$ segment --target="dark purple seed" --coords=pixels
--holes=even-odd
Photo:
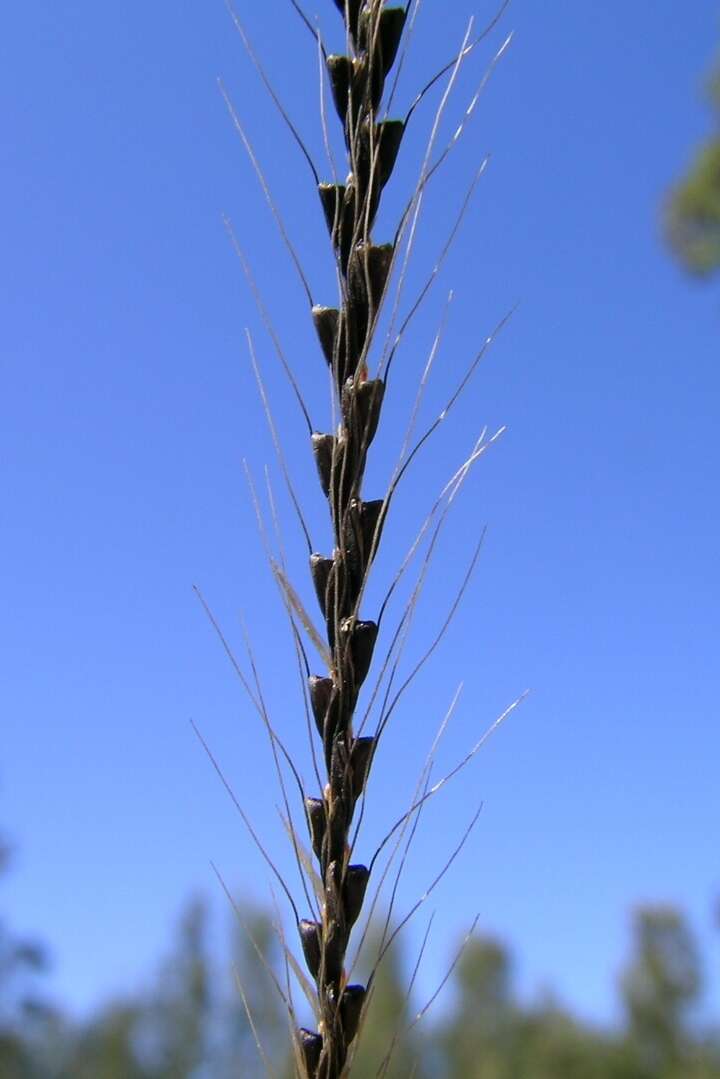
[[[317,977],[320,968],[321,954],[321,927],[319,923],[303,919],[299,923],[298,928],[302,947],[307,966],[313,978]]]
[[[384,76],[388,74],[395,60],[406,21],[406,9],[402,7],[395,7],[391,8],[384,8],[380,15],[377,36]]]
[[[331,368],[335,362],[337,343],[337,336],[339,321],[339,309],[316,305],[310,311],[326,362]]]
[[[334,54],[327,57],[326,64],[329,75],[334,103],[339,116],[344,123],[347,116],[351,83],[353,76],[353,68],[352,61],[347,56]]]
[[[312,675],[309,679],[309,689],[311,705],[318,732],[323,737],[327,718],[330,712],[333,696],[334,684],[331,678]]]
[[[360,797],[364,788],[371,765],[375,742],[374,737],[363,737],[354,740],[351,752],[350,762],[352,774],[352,794],[355,801]]]
[[[370,874],[366,866],[359,864],[347,866],[343,888],[343,902],[345,913],[346,923],[349,929],[359,917],[362,907]]]
[[[325,182],[321,182],[318,186],[318,190],[329,234],[333,237],[341,221],[343,203],[346,189],[344,185]]]
[[[360,381],[348,377],[343,387],[341,403],[345,424],[355,432],[365,448],[369,446],[376,433],[386,385],[380,379]]]
[[[356,984],[346,986],[341,999],[340,1012],[345,1043],[349,1045],[356,1036],[358,1029],[363,1007],[366,997],[366,990],[364,986]]]
[[[313,850],[319,861],[321,858],[322,848],[327,826],[325,803],[322,799],[310,798],[305,798],[305,804],[309,829]]]
[[[377,124],[376,135],[378,177],[381,188],[386,185],[393,171],[397,158],[404,133],[405,124],[401,121],[390,120]]]
[[[377,637],[378,629],[377,624],[371,621],[357,621],[350,631],[350,619],[342,627],[346,633],[350,632],[350,636],[349,649],[356,689],[363,683],[368,674]]]
[[[333,466],[333,458],[335,454],[336,440],[335,435],[315,433],[312,436],[312,448],[323,492],[327,496],[329,495],[331,478]]]
[[[330,582],[334,564],[333,559],[314,553],[310,559],[311,574],[323,618],[327,619],[334,607],[333,598],[330,592]]]
[[[318,1069],[322,1052],[323,1044],[323,1040],[320,1035],[304,1028],[300,1028],[297,1035],[298,1042],[308,1079],[315,1079]]]

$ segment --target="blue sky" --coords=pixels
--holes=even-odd
[[[450,287],[454,299],[423,418],[432,420],[473,351],[512,306],[519,306],[450,420],[407,479],[367,598],[369,617],[438,488],[467,453],[481,427],[508,429],[468,482],[443,541],[406,658],[409,665],[434,633],[478,534],[488,527],[479,569],[451,632],[390,727],[360,853],[368,852],[410,796],[418,767],[460,680],[465,688],[437,766],[449,766],[526,686],[532,694],[455,785],[429,808],[403,883],[404,907],[421,893],[480,799],[485,807],[464,855],[426,907],[438,910],[425,984],[430,987],[472,916],[513,944],[525,992],[549,984],[586,1015],[613,1017],[614,982],[628,942],[628,911],[638,901],[678,902],[692,917],[712,963],[718,957],[710,910],[719,893],[717,501],[718,290],[685,279],[666,254],[659,225],[662,198],[712,124],[700,92],[720,36],[717,6],[711,2],[541,5],[516,0],[486,46],[466,65],[441,132],[449,138],[495,49],[511,29],[516,33],[450,163],[428,196],[410,281],[423,280],[478,162],[492,154],[453,254],[399,357],[367,490],[377,498]],[[192,891],[219,895],[211,859],[239,895],[268,896],[268,875],[189,726],[195,720],[283,868],[292,871],[275,808],[279,798],[265,739],[191,589],[199,584],[239,653],[248,622],[275,721],[311,779],[302,705],[280,604],[262,557],[242,460],[259,480],[271,465],[292,575],[308,598],[304,545],[284,496],[248,358],[244,328],[250,329],[318,548],[329,542],[306,437],[222,223],[231,218],[319,427],[329,424],[328,390],[303,294],[218,90],[221,76],[256,149],[319,302],[334,302],[332,266],[309,173],[259,84],[223,4],[37,3],[12,6],[5,18],[0,76],[5,132],[0,152],[3,522],[1,827],[18,850],[2,906],[14,927],[47,939],[54,957],[53,992],[78,1010],[139,981],[167,945],[179,908]],[[317,61],[311,38],[282,0],[238,5],[254,43],[323,175],[328,173],[318,117]],[[471,13],[487,21],[491,8],[426,0],[398,94],[403,104],[457,47]],[[386,240],[411,183],[437,97],[418,111],[375,234]],[[332,48],[343,46],[335,5],[313,0]]]

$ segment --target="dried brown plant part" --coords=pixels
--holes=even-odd
[[[378,740],[384,732],[390,719],[402,696],[435,651],[449,628],[466,591],[475,568],[484,542],[485,532],[484,530],[477,543],[464,576],[446,616],[431,642],[404,680],[389,705],[384,704],[376,735]],[[411,612],[406,624],[407,628],[405,632],[406,638],[417,604],[417,597],[433,552],[429,551],[424,564],[421,579],[413,597]],[[388,696],[398,667],[399,660],[397,660],[388,685]],[[437,537],[443,521],[438,523],[433,540]]]
[[[293,999],[293,991],[291,973],[291,967],[294,969],[297,964],[287,944],[283,928],[282,920],[279,913],[274,924],[275,932],[278,937],[283,955],[285,975],[286,1014],[288,1021],[288,1031],[293,1051],[296,1057],[300,1042],[297,1036],[303,1034],[302,1028],[298,1028],[298,1021]],[[303,1079],[308,1079],[309,1072],[302,1063],[298,1065],[296,1060],[297,1073]],[[320,1021],[319,1013],[317,1007],[317,1001],[312,1000],[312,990],[310,1000],[313,1013],[316,1023]],[[303,977],[300,981],[301,987],[308,981]],[[278,910],[276,898],[273,893],[276,909]]]
[[[193,590],[200,603],[230,662],[255,710],[262,717],[262,708],[253,694],[249,683],[218,621],[199,587],[194,585]],[[274,738],[278,736],[273,733]]]
[[[289,976],[290,971],[300,987],[306,1000],[310,1006],[316,1021],[320,1019],[316,994],[310,981],[305,974],[292,949],[288,944],[283,931],[281,921],[277,922],[276,931],[279,938],[286,966],[286,979],[289,997],[291,1000],[292,986],[292,980]],[[291,1013],[291,1020],[294,1013],[294,1007]]]
[[[320,34],[319,29],[315,34],[317,41],[318,63],[319,112],[323,142],[327,161],[331,171],[332,185],[338,185],[338,169],[334,154],[332,150],[327,115],[326,72],[327,53]],[[338,221],[334,215],[333,232],[337,227]],[[339,215],[340,208],[338,204],[337,213]]]
[[[292,617],[291,610],[286,604],[286,610],[293,640],[298,666],[299,680],[305,713],[306,727],[310,746],[313,771],[317,784],[322,786],[312,731],[312,725],[308,700],[307,686],[310,675],[310,668],[299,631]],[[285,554],[281,527],[269,473],[266,467],[265,473],[267,494],[272,520],[280,557],[280,567],[287,578],[287,560]],[[272,567],[272,557],[266,547],[269,562]],[[302,795],[303,806],[305,803],[305,791]]]
[[[387,385],[391,365],[406,332],[437,278],[457,236],[480,179],[486,170],[490,159],[488,154],[481,163],[468,187],[453,225],[427,279],[402,322],[392,345],[388,350],[388,341],[386,340],[387,359],[384,354],[380,361],[379,369],[383,374]]]
[[[410,999],[415,983],[426,949],[433,921],[434,921],[434,911],[430,918],[423,937],[405,995],[406,999]],[[379,1077],[386,1074],[400,1035],[404,1032],[399,1022],[396,1023],[388,1052],[381,1062],[375,1076]],[[411,1074],[414,1074],[417,1065],[415,1065]],[[374,982],[370,984],[374,987]]]
[[[300,783],[312,853],[306,852],[295,831],[282,777],[285,825],[291,837],[309,911],[306,919],[292,906],[308,977],[283,943],[290,1017],[294,1017],[291,974],[317,1005],[317,1030],[298,1029],[293,1036],[296,1074],[304,1079],[343,1079],[348,1075],[374,978],[365,986],[351,984],[347,956],[352,930],[362,912],[372,870],[390,840],[395,838],[380,887],[400,854],[378,960],[448,870],[469,835],[476,818],[420,900],[391,933],[390,922],[400,879],[426,802],[456,771],[429,787],[436,738],[410,808],[378,847],[369,866],[351,861],[359,835],[369,779],[379,740],[405,691],[442,640],[468,584],[479,553],[479,544],[445,621],[398,689],[400,664],[439,537],[455,499],[473,465],[501,433],[479,439],[422,526],[420,536],[404,560],[375,620],[364,609],[366,587],[392,497],[408,468],[465,389],[488,343],[483,347],[440,416],[410,448],[420,408],[442,335],[442,323],[420,382],[393,478],[383,497],[366,497],[363,487],[366,466],[382,410],[389,363],[438,274],[458,230],[478,178],[473,183],[441,252],[397,333],[395,328],[428,182],[437,174],[465,129],[479,99],[477,91],[449,143],[435,156],[441,126],[461,67],[483,35],[473,38],[472,21],[454,60],[421,91],[403,121],[388,118],[409,36],[420,3],[395,8],[379,0],[333,0],[344,27],[345,54],[330,54],[297,0],[290,4],[315,39],[324,74],[320,87],[323,136],[333,175],[332,183],[321,182],[305,145],[276,94],[236,15],[232,13],[249,55],[265,87],[306,158],[316,183],[330,240],[339,288],[336,307],[314,306],[309,284],[245,131],[223,87],[225,101],[308,298],[332,388],[332,430],[315,431],[304,408],[321,489],[327,501],[332,553],[314,551],[283,452],[250,337],[250,354],[279,464],[305,536],[322,623],[318,627],[290,579],[270,477],[265,478],[278,556],[270,546],[261,506],[248,476],[262,541],[290,625],[300,676],[307,675],[302,697],[309,729],[315,723],[322,748],[320,766],[312,749],[319,792],[308,796]],[[431,86],[447,74],[446,84],[435,112],[415,188],[390,244],[379,241],[372,235],[384,187],[390,179],[407,123]],[[389,647],[370,704],[385,690],[374,735],[362,735],[358,704],[373,664],[381,621],[392,592],[427,536],[427,546],[408,602]],[[325,76],[340,123],[350,172],[344,183],[338,182],[325,115]],[[387,340],[394,346],[383,350],[378,377],[371,377],[369,362],[380,315],[393,286],[394,298]],[[251,653],[252,699],[267,713],[258,671]],[[256,288],[257,304],[285,368],[290,370]],[[321,658],[321,673],[311,672],[305,642],[308,638]],[[278,772],[284,776],[275,742],[271,742]],[[483,77],[481,90],[507,42]],[[292,383],[301,406],[305,406],[296,383]],[[308,896],[308,880],[319,903]]]
[[[381,953],[385,941],[389,932],[391,922],[395,907],[399,885],[415,838],[417,833],[425,804],[425,802],[411,820],[412,821],[406,841],[396,871],[385,916],[381,937],[380,948]],[[429,786],[430,771],[428,771],[424,789],[424,794]],[[392,862],[391,858],[388,863],[388,870]]]
[[[452,961],[446,970],[437,987],[423,1006],[416,1014],[412,1021],[401,1027],[398,1023],[390,1047],[376,1074],[377,1079],[384,1079],[392,1061],[392,1057],[400,1035],[409,1033],[427,1014],[454,972],[473,935],[480,916],[476,914],[470,928],[466,934]],[[410,999],[412,991],[426,945],[429,931],[434,917],[434,913],[430,919],[406,994],[406,999]]]
[[[401,44],[395,69],[392,84],[385,107],[385,114],[388,115],[392,107],[398,87],[405,61],[409,53],[416,20],[420,8],[421,0],[414,0],[407,7],[406,27],[402,37]]]
[[[248,329],[246,335],[251,362],[264,412],[285,484],[303,533],[309,554],[314,550],[308,527],[296,491],[289,473],[286,459],[278,433],[262,375],[259,367],[252,337]]]
[[[274,988],[284,1005],[287,1014],[291,1034],[297,1024],[297,1020],[291,998],[284,992],[271,966],[255,940],[227,886],[214,865],[212,866],[229,901],[235,914],[263,967],[271,980]],[[261,1040],[249,1002],[238,971],[234,969],[235,981],[252,1034],[254,1043],[268,1076],[274,1077],[275,1073]]]
[[[213,865],[214,870],[237,918],[284,1006],[288,1021],[291,1044],[294,1042],[298,1021],[293,999],[292,982],[290,970],[300,986],[317,1020],[319,1016],[317,1010],[317,1002],[313,990],[288,945],[282,926],[282,920],[278,914],[273,926],[283,955],[285,970],[285,989],[283,989],[273,969],[255,940],[236,903],[217,868]],[[268,1061],[255,1027],[249,1007],[245,1004],[245,1010],[253,1032],[255,1043],[264,1061]]]
[[[380,675],[385,674],[386,664],[398,638],[400,631],[407,637],[424,581],[435,551],[438,538],[456,496],[474,464],[505,431],[503,426],[489,440],[485,440],[486,430],[482,431],[469,457],[448,482],[423,522],[419,531],[395,575],[381,606],[377,621],[381,625],[389,600],[407,569],[416,551],[449,490],[449,496],[434,531],[424,560],[422,574],[404,611],[398,627],[395,632]],[[392,481],[385,500],[381,517],[383,522],[391,498],[405,470],[403,466],[397,473],[397,482]],[[358,605],[363,596],[366,580],[364,580],[359,594]],[[373,557],[375,552],[373,546],[371,553]]]
[[[249,817],[243,808],[230,784],[206,741],[194,721],[190,720],[192,728],[220,780],[242,820],[256,847],[276,878],[286,896],[294,914],[296,925],[300,919],[295,901],[286,882],[261,841]]]
[[[433,535],[437,536],[452,507],[453,501],[474,465],[484,453],[490,444],[486,439],[487,429],[483,428],[470,455],[456,471],[445,485],[427,514],[394,575],[381,605],[378,621],[382,622],[386,610],[394,592],[411,564],[426,535],[441,509],[440,521],[436,523]],[[411,608],[406,607],[393,640],[412,612]],[[430,559],[437,541],[431,540]],[[424,561],[428,564],[428,554]],[[418,591],[416,586],[413,595]]]
[[[428,427],[408,455],[405,442],[390,479],[384,501],[383,510],[367,568],[372,564],[379,536],[391,502],[403,477],[417,455],[442,424],[467,387],[481,361],[499,333],[509,321],[516,308],[512,308],[500,321],[492,332],[485,340],[466,370],[458,385],[435,420]],[[457,475],[464,470],[505,432],[506,428],[502,426],[486,444],[480,445],[484,442],[485,428],[482,433],[469,460],[458,471]],[[407,558],[394,581],[389,594],[382,605],[378,623],[390,597],[408,563]],[[454,477],[446,486],[431,513],[430,518],[438,507],[447,489],[454,481]],[[429,524],[429,517],[426,521],[416,542],[420,540]],[[359,592],[358,606],[364,592],[365,580]],[[414,553],[414,545],[410,553]]]
[[[447,325],[454,293],[450,290],[430,349],[426,363],[419,380],[408,422],[399,453],[396,471],[404,460],[407,454],[409,444],[413,435],[432,369],[439,352]],[[389,363],[385,373],[386,383],[388,378]],[[392,480],[389,486],[389,491],[392,485]],[[396,343],[400,341],[400,334]]]
[[[376,736],[378,740],[388,718],[388,700],[412,626],[419,601],[437,545],[438,538],[450,511],[454,500],[472,466],[489,444],[485,442],[483,433],[471,455],[446,486],[424,521],[416,538],[405,557],[390,586],[378,615],[378,626],[382,623],[390,596],[404,573],[450,487],[450,495],[436,524],[411,595],[404,608],[392,637],[359,730],[361,732],[368,720],[386,674],[390,671]],[[469,582],[480,552],[484,536],[483,532],[459,590],[439,633],[393,702],[392,709],[396,706],[404,691],[428,659],[448,629]]]
[[[384,866],[377,884],[369,907],[365,926],[355,951],[355,957],[351,969],[355,966],[365,943],[375,912],[380,900],[385,881],[402,842],[405,831],[416,814],[414,810],[423,804],[420,792],[427,793],[429,777],[439,745],[452,717],[455,713],[462,689],[462,683],[457,689],[436,733],[416,783],[415,790],[408,810],[401,819],[397,829],[399,833],[393,849]],[[369,865],[373,872],[377,856],[392,836],[388,836]],[[353,848],[361,822],[359,822],[353,840]]]
[[[414,1028],[426,1015],[446,985],[456,968],[475,932],[480,916],[476,914],[451,963],[434,991],[406,1028],[408,1031]]]
[[[396,13],[376,2],[365,8],[347,2],[342,6],[349,57],[327,57],[335,105],[342,122],[352,175],[346,186],[320,190],[321,198],[335,191],[325,208],[341,283],[339,309],[317,309],[313,311],[340,405],[339,433],[312,436],[322,489],[328,499],[335,549],[332,558],[313,563],[322,574],[318,596],[332,654],[329,676],[311,683],[315,713],[323,742],[328,781],[314,805],[310,821],[313,845],[326,889],[322,919],[317,928],[317,953],[313,926],[303,932],[312,950],[304,950],[317,984],[323,1018],[316,1035],[300,1032],[305,1066],[312,1079],[338,1079],[345,1074],[349,1048],[357,1032],[367,989],[349,985],[343,967],[352,924],[358,915],[367,881],[366,869],[348,865],[347,840],[355,806],[362,794],[375,743],[352,734],[352,717],[374,650],[377,625],[360,618],[357,593],[365,581],[378,520],[360,494],[366,459],[381,405],[383,384],[367,382],[366,357],[387,286],[395,249],[371,243],[370,229],[380,195],[377,166],[381,161],[375,114],[382,92],[383,81],[398,47],[384,32],[398,21]],[[322,685],[324,704],[316,694]],[[339,209],[341,198],[348,212]]]
[[[482,802],[451,855],[425,891],[393,931],[391,935],[387,937],[390,913],[388,914],[378,950],[378,955],[370,975],[368,984],[371,985],[386,954],[402,930],[426,901],[445,876],[462,850],[476,823],[482,809]],[[396,1043],[399,1029],[397,1027],[389,1049],[377,1073],[378,1076],[386,1074]],[[429,931],[429,925],[408,990],[408,997],[412,989]],[[417,825],[415,824],[406,847],[406,853],[412,841]],[[442,984],[449,978],[452,968],[446,974]]]
[[[284,593],[288,603],[299,619],[303,627],[319,654],[321,659],[328,669],[332,668],[333,662],[332,657],[319,632],[314,625],[302,602],[280,566],[273,561],[271,567],[279,586]]]
[[[197,594],[225,646],[226,651],[240,676],[251,700],[255,705],[262,719],[270,741],[271,751],[286,811],[291,821],[291,810],[284,779],[278,756],[279,747],[294,776],[301,797],[304,801],[304,787],[293,761],[286,748],[275,733],[265,703],[255,661],[247,632],[243,626],[244,637],[255,684],[256,697],[254,696],[210,609],[201,593],[196,589]],[[310,903],[310,898],[299,852],[295,847],[296,863],[307,902]],[[196,733],[201,740],[214,765],[215,760],[202,739],[197,728],[193,725]],[[245,820],[242,810],[233,795],[236,806]],[[226,782],[226,789],[232,794]]]
[[[312,435],[313,425],[305,402],[296,379],[288,362],[273,323],[256,282],[249,260],[239,242],[231,221],[224,215],[223,222],[234,251],[240,262],[244,274],[264,326],[273,344],[275,351],[301,410],[308,430],[308,434]]]
[[[433,797],[462,770],[467,766],[489,739],[524,700],[530,691],[526,690],[517,698],[498,716],[457,765],[437,782],[395,822],[376,849],[370,864],[371,872],[377,859],[396,831],[404,825],[407,819]]]
[[[397,317],[400,298],[414,242],[426,180],[426,174],[430,167],[429,163],[442,118],[451,96],[462,62],[472,49],[467,46],[473,20],[471,19],[460,49],[453,64],[451,76],[437,109],[431,131],[429,136],[419,177],[407,208],[402,217],[392,244],[392,257],[388,273],[390,278],[407,228],[410,221],[410,234],[405,246],[401,269],[395,291],[395,297],[384,352],[387,348],[387,340],[391,337]],[[365,346],[360,358],[361,363],[365,361],[382,303],[380,304],[374,314]],[[353,237],[353,243],[367,238],[369,230],[365,219],[365,228],[361,233],[356,232]]]
[[[466,108],[462,119],[451,138],[438,158],[428,169],[423,181],[426,186],[435,174],[442,166],[462,135],[474,112],[483,91],[487,85],[497,65],[512,42],[514,36],[512,31],[506,38],[491,60],[482,77],[477,89]]]
[[[376,963],[373,970],[375,970],[399,934],[430,896],[438,885],[443,879],[463,849],[478,820],[483,808],[483,803],[481,802],[463,832],[459,841],[449,856],[424,892],[413,905],[408,912],[395,927],[390,935],[382,942]]]
[[[318,28],[314,26],[307,15],[296,0],[288,0],[313,38],[320,40],[320,36]],[[323,45],[322,50],[323,57],[327,57],[327,53]]]
[[[253,1036],[253,1040],[257,1049],[268,1079],[275,1079],[275,1074],[261,1041],[249,1002],[240,977],[239,971],[235,970],[235,985],[240,996],[244,1011]]]
[[[307,877],[311,884],[318,902],[322,901],[324,894],[324,885],[314,866],[311,852],[305,846],[294,827],[292,821],[288,818],[282,817],[282,823],[293,845],[297,850]]]
[[[387,672],[393,662],[391,682],[394,678],[399,662],[401,652],[410,630],[417,604],[436,545],[437,536],[452,506],[452,502],[475,462],[479,459],[487,444],[484,429],[475,445],[473,452],[446,484],[422,523],[418,532],[395,574],[381,605],[377,621],[381,626],[390,600],[394,591],[407,570],[425,535],[448,494],[452,496],[444,505],[439,525],[435,529],[435,539],[430,541],[430,550],[426,554],[421,574],[405,607],[393,634],[369,699],[359,730],[361,733],[367,723]],[[385,706],[387,703],[388,689],[386,693]]]
[[[393,1056],[400,1036],[411,1029],[409,1024],[403,1025],[399,1020],[395,1026],[389,1048],[376,1073],[377,1079],[384,1079],[392,1062]],[[405,999],[411,999],[415,984],[425,952],[435,915],[434,911],[430,916],[412,972],[405,995]]]
[[[320,774],[312,740],[310,713],[305,690],[310,673],[310,667],[300,632],[296,624],[292,607],[288,599],[287,592],[276,579],[295,647],[299,677],[305,710],[306,726],[308,732],[312,754],[312,761],[316,781],[321,785]],[[277,564],[271,549],[263,515],[252,474],[248,465],[244,461],[244,467],[252,504],[254,508],[259,534],[269,568],[273,573],[273,566]],[[277,521],[271,489],[268,478],[269,499],[274,522]],[[281,551],[281,569],[284,569],[284,558]],[[304,804],[305,796],[304,790],[302,796]]]
[[[312,905],[304,863],[299,847],[295,839],[295,831],[290,803],[284,778],[275,742],[271,739],[271,750],[291,837],[293,844],[293,852],[305,899],[310,908]],[[267,709],[260,679],[250,639],[243,623],[243,634],[257,694],[265,717],[268,717],[266,727],[271,730]],[[302,805],[305,798],[305,789],[296,768],[293,762],[291,769],[298,786]]]
[[[278,994],[283,1004],[286,1008],[290,1007],[290,1002],[283,990],[271,963],[267,959],[262,950],[257,943],[232,893],[217,866],[211,861],[211,867],[239,924],[243,930],[261,964],[273,985],[274,989]]]
[[[470,363],[452,395],[436,418],[429,426],[415,445],[404,461],[400,462],[390,481],[387,497],[391,497],[411,463],[423,447],[446,419],[452,409],[464,392],[481,362],[484,358],[498,335],[511,319],[517,307],[517,305],[509,310],[498,323],[492,332],[488,335]],[[503,425],[493,437],[493,440],[497,439],[506,429]]]
[[[448,101],[460,64],[484,35],[458,53],[454,62],[446,66],[438,76],[453,67],[453,74],[436,113],[433,129],[428,140],[425,157],[415,189],[401,218],[394,242],[396,250],[400,247],[401,240],[410,220],[410,234],[407,240],[392,313],[383,348],[383,356],[380,366],[381,376],[386,377],[389,364],[410,318],[414,315],[429,287],[439,266],[432,272],[429,282],[413,305],[391,349],[390,342],[398,316],[400,299],[408,266],[413,248],[425,189],[432,178],[444,163],[462,135],[474,111],[481,94],[499,61],[509,46],[513,35],[509,34],[486,69],[479,86],[466,108],[464,116],[449,142],[436,161],[431,166],[430,161],[440,122]],[[443,262],[461,221],[468,201],[468,195],[439,262]],[[487,154],[480,167],[478,175],[471,187],[471,191],[489,161]]]
[[[221,643],[224,650],[248,697],[263,723],[272,745],[277,747],[285,760],[293,775],[297,784],[299,792],[303,795],[303,784],[289,752],[273,726],[268,715],[261,702],[256,698],[244,673],[219,624],[201,591],[196,585],[192,587]]]
[[[411,105],[405,119],[405,123],[409,122],[410,117],[429,91],[446,73],[452,69],[457,61],[457,56],[455,56],[438,70],[431,79],[416,96]],[[511,0],[503,0],[502,4],[491,20],[477,36],[466,46],[464,56],[469,55],[492,31],[499,22]]]
[[[287,592],[276,576],[273,567],[279,565],[270,543],[264,516],[253,477],[247,461],[243,461],[243,466],[254,511],[259,535],[268,567],[276,582],[286,614],[291,631],[301,654],[301,661],[306,673],[306,678],[309,674],[310,667],[306,651],[294,617],[294,609],[289,601]],[[268,490],[268,497],[274,524],[277,520],[274,509],[274,499],[267,469],[265,469],[266,486]],[[285,560],[281,548],[279,568],[285,573]]]
[[[318,651],[323,662],[329,666],[331,662],[330,654],[311,618],[288,578],[282,565],[278,563],[272,552],[267,535],[267,530],[252,476],[248,466],[244,462],[252,502],[255,509],[259,532],[265,551],[267,562],[281,596],[286,613],[292,627],[296,628],[295,617],[299,620],[305,632]],[[300,646],[309,670],[309,665],[300,640]]]
[[[284,244],[289,253],[307,297],[310,307],[313,307],[313,298],[307,278],[296,250],[290,239],[282,217],[270,190],[267,180],[256,156],[255,152],[222,81],[219,81],[219,88],[234,125],[239,135],[260,184],[267,203],[274,218]]]
[[[265,88],[306,161],[310,169],[315,185],[319,184],[319,175],[308,150],[297,129],[291,120],[287,111],[280,100],[251,43],[244,27],[231,0],[225,0],[226,8],[240,36],[245,50],[257,72]]]
[[[472,29],[473,19],[469,23],[459,51],[456,56],[448,82],[435,113],[415,188],[399,224],[394,241],[394,250],[398,251],[404,242],[404,248],[386,340],[392,338],[394,328],[398,315],[399,306],[413,248],[421,211],[426,183],[426,175],[430,167],[430,160],[444,114],[449,102],[464,59],[467,54],[467,45]],[[404,239],[406,230],[409,235]]]

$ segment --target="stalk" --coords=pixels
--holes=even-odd
[[[350,839],[355,809],[372,765],[377,740],[354,734],[354,719],[359,693],[369,671],[378,632],[377,623],[359,612],[364,585],[380,539],[388,500],[364,498],[362,489],[367,457],[380,422],[385,386],[382,378],[369,379],[367,358],[393,261],[394,243],[374,243],[372,230],[385,184],[389,181],[404,134],[404,121],[376,119],[386,81],[394,64],[406,20],[405,8],[385,6],[382,1],[334,0],[345,24],[348,55],[328,55],[326,62],[333,100],[344,134],[349,170],[345,184],[320,182],[318,189],[340,280],[340,307],[313,306],[312,315],[323,354],[331,372],[341,421],[335,433],[313,433],[312,446],[320,483],[328,503],[334,546],[331,555],[315,553],[310,558],[311,573],[325,627],[332,661],[329,673],[309,677],[309,692],[313,715],[322,744],[326,781],[320,796],[306,799],[307,824],[324,891],[320,921],[300,921],[298,930],[307,967],[316,984],[321,1019],[317,1031],[299,1030],[297,1037],[302,1074],[309,1079],[338,1079],[347,1073],[348,1053],[357,1034],[368,987],[347,982],[345,962],[352,929],[360,914],[370,874],[366,865],[349,863]]]

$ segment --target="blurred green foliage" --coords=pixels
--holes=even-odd
[[[695,937],[682,913],[671,907],[642,907],[634,913],[630,954],[618,984],[624,1019],[617,1029],[601,1029],[576,1017],[548,995],[532,1003],[521,1001],[514,990],[510,952],[497,940],[475,936],[469,941],[452,971],[439,1010],[415,1021],[424,1004],[407,991],[412,976],[397,949],[391,948],[375,979],[352,1079],[697,1079],[720,1079],[720,1030],[704,1027],[700,1021],[703,988],[702,963]],[[14,942],[7,928],[0,935],[0,1079],[234,1079],[267,1075],[290,1079],[294,1071],[288,1053],[289,1027],[280,993],[287,996],[287,976],[283,950],[270,918],[263,911],[241,910],[234,925],[226,959],[219,968],[209,941],[208,913],[202,901],[191,901],[182,916],[170,956],[141,992],[107,1005],[81,1023],[39,1004],[36,989],[28,1008],[26,958],[36,954],[28,945]],[[294,989],[294,1001],[303,1022],[312,1022],[300,990]],[[370,967],[380,948],[371,933],[365,953]]]
[[[695,275],[706,276],[720,270],[720,66],[709,85],[709,96],[718,128],[717,134],[700,147],[685,176],[673,189],[667,202],[665,218],[666,230],[671,247],[684,266]]]

